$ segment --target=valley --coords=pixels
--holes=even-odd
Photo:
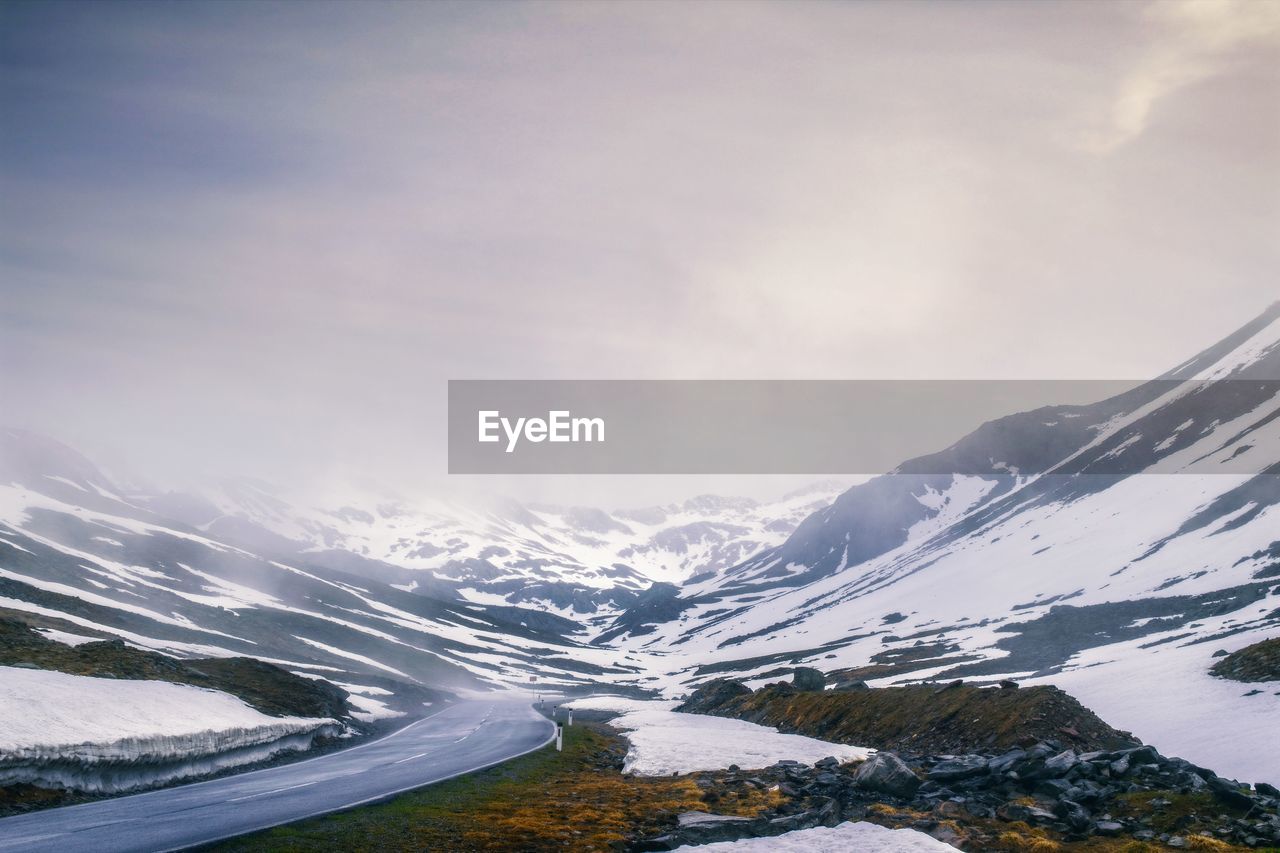
[[[992,421],[935,454],[855,485],[824,483],[768,501],[706,495],[669,505],[627,510],[529,505],[499,498],[477,505],[352,494],[350,503],[326,508],[259,481],[225,481],[201,493],[141,492],[117,485],[84,456],[50,438],[12,428],[0,433],[0,667],[8,667],[11,704],[39,678],[166,684],[243,701],[248,714],[296,714],[267,683],[316,684],[315,701],[277,746],[244,753],[245,764],[275,751],[310,749],[295,736],[360,737],[373,725],[409,721],[479,696],[615,694],[641,699],[679,699],[723,678],[752,691],[812,668],[834,689],[899,696],[870,715],[883,723],[910,693],[952,684],[985,697],[1014,682],[1025,699],[1059,688],[1094,721],[1227,778],[1274,783],[1280,758],[1272,732],[1280,711],[1280,689],[1269,652],[1280,626],[1280,302],[1252,322],[1159,379],[1095,404],[1049,407]],[[4,777],[16,784],[63,784],[76,778],[74,736],[32,731],[12,734]],[[813,729],[831,741],[885,749],[925,740],[920,716],[892,740],[874,744],[849,716],[843,727]],[[206,745],[210,768],[227,766],[246,743],[227,734],[260,720],[237,711]],[[794,706],[773,704],[747,715],[768,725],[795,727]],[[1078,722],[1036,736],[1066,745],[1095,723]],[[130,732],[105,730],[82,737],[104,750]],[[174,757],[144,743],[138,759],[160,766]],[[1026,722],[996,745],[1011,749],[1036,726]],[[169,750],[179,731],[144,733]],[[151,781],[191,775],[173,768]]]

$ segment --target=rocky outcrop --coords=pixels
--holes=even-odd
[[[859,788],[904,798],[912,797],[921,785],[921,781],[910,767],[895,754],[886,752],[873,755],[857,767],[853,775],[853,784]]]
[[[739,682],[717,679],[697,690],[676,710],[736,718],[830,741],[911,753],[964,753],[1027,746],[1041,740],[1060,739],[1077,752],[1138,746],[1140,742],[1129,733],[1112,728],[1068,694],[1051,686],[1039,686],[1017,689],[979,688],[956,681],[943,685],[916,685],[899,687],[844,689],[825,691],[803,690],[788,682],[767,685],[753,692]]]
[[[715,714],[718,709],[725,707],[736,698],[751,695],[752,691],[742,682],[730,679],[715,679],[706,683],[693,693],[680,705],[675,710],[688,713]]]
[[[736,788],[773,789],[788,799],[779,807],[749,820],[714,814],[683,818],[661,837],[634,840],[630,850],[669,850],[683,845],[778,835],[787,831],[867,819],[879,823],[916,829],[964,850],[1047,849],[1055,841],[1083,841],[1093,838],[1159,842],[1171,848],[1225,849],[1223,843],[1249,847],[1270,847],[1280,843],[1280,791],[1267,784],[1244,785],[1177,758],[1166,758],[1151,746],[1078,753],[1056,739],[1004,751],[910,758],[881,752],[862,763],[841,764],[831,757],[810,766],[788,761],[760,770],[732,770],[726,774],[701,774],[697,781],[712,805]]]
[[[809,667],[798,667],[794,669],[793,684],[797,690],[806,691],[821,691],[825,689],[826,679],[824,674],[819,670]]]
[[[1280,637],[1260,641],[1223,657],[1211,668],[1211,674],[1223,678],[1244,682],[1280,681]]]

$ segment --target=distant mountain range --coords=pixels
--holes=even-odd
[[[412,591],[455,597],[475,603],[529,606],[581,622],[586,628],[625,609],[654,583],[677,584],[696,574],[716,573],[784,540],[807,516],[830,503],[844,488],[836,482],[821,483],[765,504],[748,498],[701,495],[678,504],[611,513],[595,508],[527,505],[495,497],[478,506],[446,501],[413,502],[373,496],[338,507],[314,507],[260,481],[225,481],[199,496],[173,493],[135,498],[149,508],[223,540],[293,558],[324,561],[360,574],[371,574]]]

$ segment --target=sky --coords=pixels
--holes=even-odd
[[[0,422],[53,435],[117,471],[161,486],[241,473],[327,489],[360,480],[418,493],[458,485],[445,476],[445,381],[480,378],[1143,378],[1159,374],[1243,324],[1280,295],[1280,1],[1168,0],[1164,2],[548,3],[0,3]],[[497,485],[521,495],[619,504],[722,483],[641,478],[529,479]]]

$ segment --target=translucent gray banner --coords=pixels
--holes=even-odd
[[[1163,379],[1143,382],[1111,380],[837,381],[455,380],[448,383],[449,472],[459,474],[871,474],[894,471],[929,474],[1056,471],[1062,473],[1255,473],[1280,470],[1280,380],[1179,381]]]

